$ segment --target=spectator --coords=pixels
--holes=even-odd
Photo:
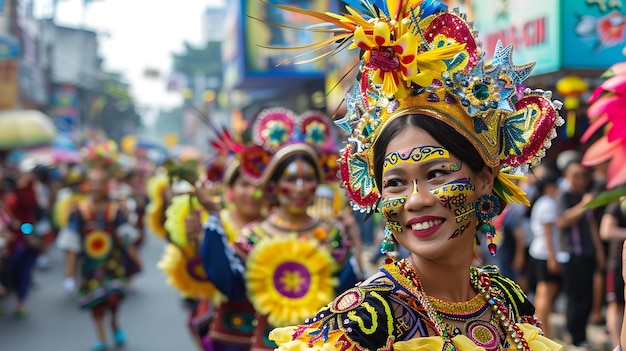
[[[564,292],[567,298],[566,319],[566,327],[571,336],[573,345],[584,348],[588,347],[586,328],[592,306],[593,296],[593,277],[596,269],[603,269],[605,261],[604,254],[598,232],[598,227],[592,212],[584,206],[596,195],[586,192],[590,184],[590,170],[582,165],[576,160],[572,160],[565,168],[563,176],[568,189],[561,192],[557,199],[557,219],[556,223],[560,230],[560,239],[563,250],[569,254],[568,261],[561,266],[562,272]]]
[[[558,191],[557,177],[554,171],[546,174],[536,184],[539,197],[532,206],[530,221],[533,238],[529,250],[532,261],[531,266],[537,282],[534,302],[538,319],[542,322],[542,328],[546,336],[550,338],[554,337],[550,329],[549,317],[553,309],[553,304],[559,290],[560,282],[560,270],[559,263],[563,263],[567,255],[560,251],[556,223],[557,216],[556,195]]]
[[[622,277],[622,251],[624,243],[626,239],[626,200],[620,200],[607,206],[606,211],[601,221],[600,230],[600,235],[602,239],[609,241],[609,253],[607,261],[606,292],[607,307],[606,316],[606,323],[610,338],[614,346],[619,346],[620,331],[622,327],[622,320],[624,317],[624,297],[622,292],[624,291],[624,280]]]

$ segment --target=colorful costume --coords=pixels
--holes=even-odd
[[[90,309],[106,301],[108,296],[114,294],[123,296],[126,277],[124,262],[126,255],[125,249],[137,238],[137,230],[128,223],[123,213],[115,203],[109,202],[105,212],[96,212],[87,200],[78,204],[78,210],[72,213],[69,218],[68,227],[63,229],[58,240],[58,245],[63,249],[79,253],[80,261],[79,304],[81,308]]]
[[[219,323],[230,333],[253,332],[252,350],[265,350],[274,348],[275,344],[268,339],[268,333],[273,327],[293,323],[316,311],[338,293],[353,286],[357,281],[354,267],[350,259],[349,245],[333,223],[315,218],[305,227],[291,230],[264,227],[265,221],[253,224],[237,235],[237,242],[233,245],[223,226],[225,219],[212,215],[205,225],[205,240],[203,244],[203,259],[208,277],[230,301],[240,303],[243,308],[239,315],[246,325],[233,325],[227,315],[218,313],[215,325]],[[326,167],[319,164],[319,154],[334,153],[331,131],[325,115],[311,110],[299,117],[287,109],[272,108],[263,111],[258,115],[252,129],[254,145],[247,148],[242,154],[242,172],[260,185],[267,185],[279,164],[293,155],[305,155],[315,162],[316,172],[321,178],[325,178],[324,171],[333,172],[334,167]],[[254,306],[255,316],[250,315],[249,302]]]
[[[204,226],[205,234],[201,249],[203,265],[209,279],[228,300],[217,307],[213,322],[209,330],[209,337],[216,343],[240,346],[242,350],[250,347],[253,335],[255,315],[254,308],[245,295],[245,286],[242,275],[244,271],[243,263],[236,255],[232,245],[235,240],[240,234],[230,226],[229,211],[225,209],[216,214],[210,215]]]
[[[512,337],[512,333],[504,334],[502,324],[510,319],[518,323],[534,323],[534,308],[519,287],[509,279],[499,276],[496,268],[486,267],[481,270],[473,267],[470,279],[480,293],[469,302],[451,303],[431,298],[428,303],[433,307],[425,307],[419,297],[423,292],[407,261],[403,260],[381,266],[380,271],[365,283],[342,294],[299,327],[280,328],[272,332],[271,338],[282,344],[280,350],[300,350],[309,347],[316,349],[332,345],[342,350],[451,350],[450,345],[446,346],[431,318],[429,309],[433,308],[446,318],[463,321],[464,327],[446,325],[449,334],[459,350],[475,350],[476,345],[486,350],[515,349],[521,341]],[[528,324],[508,330],[522,331],[527,337],[526,342],[532,347],[543,343],[549,348],[556,348],[556,344],[538,334],[539,329]],[[479,317],[488,313],[497,305],[501,313],[492,313],[489,323]],[[483,290],[489,290],[490,298],[485,300]],[[492,284],[489,289],[482,288],[488,284]],[[502,315],[509,317],[501,320]],[[494,301],[502,301],[499,305]]]
[[[386,237],[380,251],[393,251],[392,234],[404,232],[406,223],[397,221],[400,212],[407,216],[408,199],[427,198],[437,205],[419,205],[426,210],[413,210],[424,218],[431,208],[445,207],[458,225],[448,240],[458,237],[465,231],[485,234],[491,254],[496,254],[495,229],[490,220],[499,212],[500,202],[529,204],[524,193],[512,182],[538,163],[556,135],[555,128],[563,123],[557,111],[562,103],[551,100],[551,93],[524,87],[522,83],[530,74],[535,64],[513,65],[512,46],[497,45],[491,62],[486,62],[475,31],[458,10],[450,11],[437,0],[347,0],[346,14],[323,13],[278,5],[268,5],[328,22],[312,30],[333,33],[329,39],[308,46],[313,51],[322,52],[314,59],[307,57],[305,61],[321,59],[345,48],[359,48],[362,54],[357,81],[346,97],[347,113],[334,121],[349,136],[340,158],[340,178],[355,208],[365,212],[381,211],[387,220]],[[363,284],[342,294],[303,325],[275,329],[269,337],[279,345],[278,350],[446,350],[560,350],[559,345],[542,336],[533,317],[534,309],[518,286],[497,274],[497,269],[468,267],[470,283],[477,295],[467,302],[448,302],[427,295],[416,270],[407,259],[387,265]],[[406,118],[393,126],[410,126],[410,119],[434,119],[433,125],[446,124],[472,145],[477,152],[470,160],[482,159],[481,170],[490,169],[494,173],[493,191],[465,204],[465,194],[455,192],[472,186],[467,177],[445,184],[446,195],[441,188],[428,188],[427,180],[410,178],[425,169],[414,164],[448,158],[447,148],[412,143],[419,146],[409,150],[378,150],[375,145],[387,126],[400,117]],[[383,176],[388,168],[390,182],[401,183],[402,193],[396,196],[389,192],[382,196]],[[410,140],[408,134],[400,134],[397,129],[389,129],[398,134],[384,134],[387,139]],[[412,232],[426,233],[421,224],[436,226],[431,222],[411,224]],[[418,194],[418,182],[430,190],[432,195]],[[461,169],[461,163],[445,166],[450,173]],[[430,133],[424,128],[415,127],[418,132]],[[381,145],[391,145],[389,140],[381,141]],[[408,173],[401,177],[394,170]],[[460,224],[466,221],[477,228]],[[441,235],[435,228],[432,235]]]

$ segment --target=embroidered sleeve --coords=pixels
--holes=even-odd
[[[353,288],[340,295],[331,303],[319,311],[314,318],[307,320],[303,325],[276,329],[270,333],[270,338],[279,346],[277,350],[288,351],[309,348],[316,350],[337,350],[346,351],[369,350],[391,350],[394,340],[394,321],[393,312],[388,296],[392,287],[379,285]]]

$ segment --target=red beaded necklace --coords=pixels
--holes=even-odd
[[[491,307],[493,312],[500,325],[514,343],[518,350],[527,351],[531,351],[529,346],[524,337],[522,332],[511,317],[507,308],[499,297],[497,292],[491,288],[491,278],[487,272],[479,271],[476,267],[471,267],[470,272],[470,281],[474,287]],[[435,326],[438,334],[446,339],[445,351],[457,350],[452,341],[452,336],[448,333],[442,318],[435,308],[433,308],[413,265],[406,258],[396,262],[401,273],[410,280],[413,286],[413,292],[421,304],[426,310],[428,317]]]

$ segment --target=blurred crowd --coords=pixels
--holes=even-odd
[[[13,314],[17,318],[27,318],[29,314],[27,301],[30,289],[34,283],[33,275],[36,270],[47,270],[51,264],[47,252],[52,249],[61,229],[67,226],[70,218],[80,200],[92,195],[96,190],[93,180],[96,168],[77,163],[61,163],[53,165],[37,165],[31,168],[25,168],[23,164],[6,161],[0,164],[0,298],[14,292],[16,304],[10,307],[7,303],[0,304],[0,312]],[[149,173],[148,169],[140,170],[128,168],[119,170],[103,184],[110,199],[118,204],[126,221],[137,229],[137,234],[132,245],[140,247],[144,239],[143,224],[143,213],[147,204],[145,188],[145,180]],[[131,268],[126,270],[128,278],[139,271],[140,263],[137,257],[136,262],[126,262]],[[73,292],[77,284],[73,275],[64,280],[65,289]]]

